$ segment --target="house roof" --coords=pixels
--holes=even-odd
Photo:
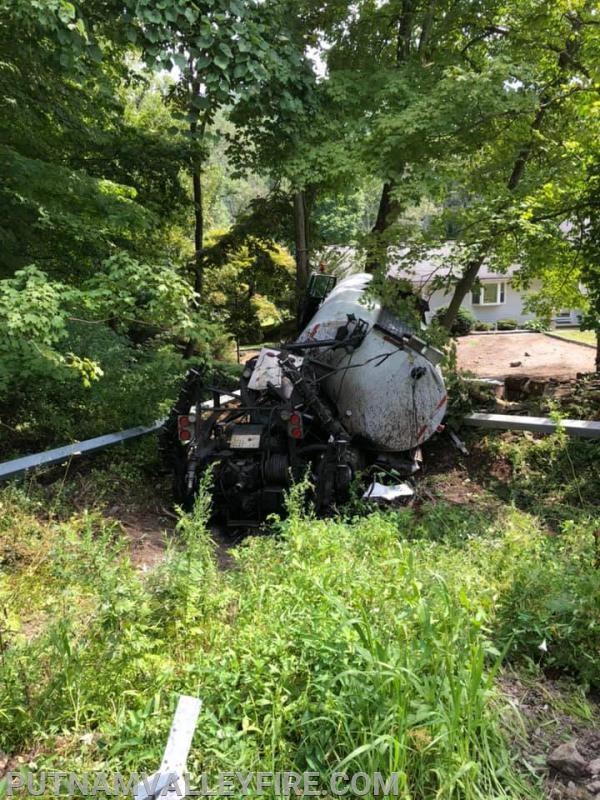
[[[426,289],[429,284],[440,278],[445,278],[452,274],[460,276],[460,267],[457,262],[458,250],[450,243],[429,250],[423,258],[414,260],[414,255],[409,248],[398,248],[390,257],[390,265],[388,273],[391,277],[408,279],[421,290]],[[505,272],[500,273],[493,271],[485,261],[479,271],[478,277],[480,281],[506,280],[518,273],[520,268],[517,264],[509,266]]]
[[[460,248],[450,241],[446,244],[428,249],[421,258],[415,256],[414,250],[408,247],[388,248],[389,264],[388,274],[390,277],[407,279],[422,293],[432,293],[437,287],[433,285],[436,279],[442,279],[452,275],[459,277],[461,273],[459,258],[461,253]],[[352,246],[328,246],[324,252],[326,262],[335,263],[338,271],[348,274],[361,267],[365,256]],[[502,273],[494,272],[485,260],[478,274],[479,281],[490,281],[507,280],[520,271],[520,265],[516,264],[510,266]]]

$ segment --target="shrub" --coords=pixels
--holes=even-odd
[[[468,335],[473,329],[476,323],[476,319],[473,313],[469,310],[465,308],[460,308],[456,318],[451,327],[450,331],[453,336],[461,336]],[[438,322],[441,322],[442,316],[447,312],[447,307],[441,307],[436,312],[433,319]]]
[[[126,334],[114,332],[106,326],[72,322],[68,325],[63,348],[78,357],[86,355],[101,367],[101,375],[86,387],[74,370],[63,367],[39,376],[35,381],[25,380],[16,386],[8,403],[0,395],[0,414],[6,426],[0,429],[0,448],[7,452],[37,451],[44,447],[84,439],[136,425],[149,424],[165,415],[177,394],[188,365],[173,346],[158,339],[133,347]],[[206,330],[206,340],[199,343],[198,361],[212,362],[213,354],[223,352],[226,340],[217,325]],[[221,373],[230,369],[222,365]]]
[[[522,325],[523,328],[530,331],[544,332],[550,329],[550,322],[548,319],[534,318],[536,319],[529,320]]]
[[[503,331],[516,330],[519,326],[517,321],[513,319],[509,318],[505,318],[497,321],[496,326],[498,330]]]
[[[478,320],[477,320],[474,326],[474,331],[490,331],[494,330],[494,324],[490,323]]]

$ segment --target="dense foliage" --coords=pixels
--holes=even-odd
[[[589,0],[556,4],[433,1],[338,4],[224,1],[190,4],[176,0],[53,0],[43,3],[1,0],[0,13],[0,405],[31,395],[32,380],[43,379],[52,403],[60,405],[60,388],[69,371],[86,386],[102,381],[112,354],[84,349],[70,331],[81,321],[122,337],[123,371],[141,345],[147,358],[168,351],[214,356],[227,332],[239,342],[258,341],[293,317],[311,259],[322,258],[324,245],[349,245],[365,251],[368,270],[385,266],[389,244],[410,243],[413,258],[451,237],[449,283],[456,287],[443,320],[447,328],[485,258],[499,271],[518,260],[522,285],[541,277],[544,291],[530,301],[543,318],[562,305],[588,309],[584,324],[596,329],[598,111],[597,106],[599,32]],[[296,247],[298,273],[295,282],[281,247]]]
[[[35,763],[25,760],[24,769],[152,770],[159,758],[177,693],[201,694],[205,705],[189,764],[191,772],[294,770],[320,772],[324,783],[335,770],[400,773],[400,797],[481,798],[539,797],[532,767],[516,761],[514,712],[501,699],[494,682],[500,668],[523,664],[534,676],[542,668],[565,669],[594,686],[600,685],[596,654],[600,644],[598,584],[591,522],[587,516],[594,503],[591,464],[580,463],[579,491],[586,491],[579,514],[553,520],[560,537],[546,535],[540,491],[534,471],[527,512],[481,497],[481,506],[426,503],[420,509],[319,522],[306,513],[302,485],[291,492],[289,520],[279,525],[279,537],[254,537],[233,551],[234,569],[219,569],[206,523],[207,503],[201,494],[194,515],[180,519],[177,536],[169,538],[164,562],[151,573],[130,562],[128,537],[98,512],[72,515],[62,487],[52,502],[53,515],[46,523],[36,501],[10,489],[1,495],[0,554],[12,567],[2,589],[4,655],[0,667],[0,717],[12,723],[1,727],[0,749],[24,753],[37,741]],[[501,445],[524,477],[539,459],[556,461],[565,443],[559,434],[538,453],[508,441]],[[99,469],[88,481],[100,493],[113,481],[107,499],[138,481],[133,460],[117,462],[113,477]],[[559,461],[543,492],[559,486]],[[526,493],[514,499],[525,508]],[[18,600],[26,589],[27,606]]]
[[[450,329],[450,333],[454,336],[464,336],[469,334],[476,326],[476,318],[472,311],[466,308],[460,308]],[[447,310],[446,306],[438,309],[434,316],[436,321],[441,322]]]

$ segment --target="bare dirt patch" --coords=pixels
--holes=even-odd
[[[458,365],[460,369],[469,371],[480,377],[503,379],[509,375],[521,375],[559,379],[575,379],[578,373],[586,373],[593,372],[595,354],[593,349],[571,341],[557,339],[544,333],[524,333],[488,335],[474,334],[459,338],[457,342]]]
[[[127,510],[114,506],[106,511],[107,516],[118,521],[130,541],[130,551],[132,563],[143,570],[152,568],[164,560],[166,545],[166,538],[172,534],[175,526],[175,519],[166,513],[152,510],[143,511],[139,510]]]
[[[245,364],[253,358],[259,355],[260,350],[256,349],[250,350],[241,350],[239,358],[239,363]]]
[[[177,535],[175,529],[178,516],[166,509],[127,510],[114,505],[105,512],[107,516],[118,522],[129,540],[131,561],[138,569],[147,570],[154,568],[164,560],[168,540]],[[217,526],[211,526],[210,530],[214,544],[216,561],[221,570],[233,569],[235,563],[230,551],[244,539],[243,535],[230,534]]]
[[[423,446],[424,460],[422,471],[416,482],[416,503],[429,502],[442,502],[454,505],[475,505],[479,506],[494,504],[492,498],[479,480],[472,466],[476,463],[471,448],[469,456],[463,456],[453,445],[446,434],[436,436]]]

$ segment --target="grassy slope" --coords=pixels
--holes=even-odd
[[[206,703],[190,762],[192,772],[296,770],[399,773],[403,798],[480,798],[537,796],[535,787],[526,788],[507,745],[506,726],[512,741],[520,726],[496,690],[494,676],[501,657],[534,669],[540,662],[576,673],[581,681],[600,684],[600,669],[594,656],[600,648],[600,586],[594,565],[594,506],[588,505],[568,517],[562,496],[548,502],[562,510],[550,520],[561,536],[548,536],[543,507],[522,511],[481,497],[475,505],[425,504],[422,508],[341,521],[315,521],[303,515],[300,489],[291,500],[291,515],[276,537],[252,538],[236,551],[236,569],[219,573],[201,503],[194,518],[184,519],[164,564],[151,575],[132,568],[127,555],[127,541],[117,527],[95,512],[41,522],[39,512],[20,492],[2,492],[0,604],[3,612],[0,681],[0,749],[40,769],[153,770],[159,761],[177,692],[200,695]],[[546,453],[534,453],[546,463],[556,462],[565,443],[557,436]],[[537,492],[526,483],[516,501],[524,508]],[[521,449],[519,469],[535,455]],[[544,639],[549,647],[546,656],[538,648]]]
[[[569,340],[580,342],[596,346],[596,334],[592,331],[584,331],[573,329],[558,329],[553,331],[554,334],[566,339]]]

